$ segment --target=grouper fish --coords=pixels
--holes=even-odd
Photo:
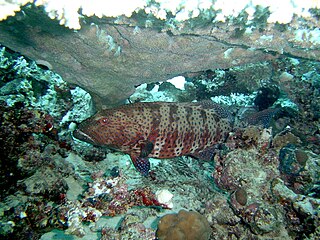
[[[203,159],[212,157],[212,149],[217,145],[225,141],[230,132],[233,130],[233,117],[226,109],[217,104],[211,102],[191,103],[146,102],[139,102],[101,111],[80,124],[73,134],[75,138],[95,145],[102,146],[117,150],[130,155],[132,161],[136,169],[144,176],[148,175],[150,168],[149,157],[158,158],[160,159],[188,155]]]

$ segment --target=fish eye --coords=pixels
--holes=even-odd
[[[101,118],[100,120],[99,118],[99,123],[103,125],[107,124],[109,122],[107,118]]]

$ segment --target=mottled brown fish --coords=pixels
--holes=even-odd
[[[159,158],[171,158],[186,155],[191,155],[201,158],[206,158],[216,144],[223,142],[232,130],[232,118],[228,111],[216,104],[210,102],[196,103],[186,103],[148,102],[125,105],[112,109],[108,109],[100,112],[80,124],[78,129],[74,131],[74,137],[95,145],[106,146],[120,151],[129,154],[136,169],[144,175],[148,175],[150,167],[148,157]]]

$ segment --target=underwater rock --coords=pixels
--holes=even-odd
[[[18,103],[11,107],[2,102],[0,104],[1,121],[0,130],[0,148],[1,166],[0,170],[1,186],[2,189],[1,194],[7,195],[6,190],[16,187],[17,181],[33,174],[39,167],[53,162],[52,159],[52,149],[46,148],[47,145],[53,144],[57,144],[56,134],[56,130],[54,127],[54,118],[45,112],[38,110],[26,109],[23,104],[19,105]]]
[[[228,154],[221,159],[217,161],[214,177],[215,182],[219,188],[228,191],[232,192],[237,190],[242,187],[246,186],[246,191],[248,192],[250,188],[250,193],[255,193],[267,190],[266,185],[270,178],[277,176],[277,167],[278,161],[277,156],[271,151],[267,151],[268,147],[263,147],[260,152],[256,149],[253,148],[249,149],[237,149],[228,153]],[[243,169],[248,169],[251,171],[243,171]],[[220,165],[223,166],[221,169]]]
[[[261,86],[261,82],[268,82],[272,75],[272,66],[268,61],[262,62],[244,64],[240,67],[231,67],[227,69],[216,69],[193,73],[186,73],[187,83],[185,86],[186,91],[182,92],[179,96],[180,101],[193,101],[195,98],[197,101],[206,100],[212,98],[217,101],[222,96],[228,96],[233,93],[242,94],[248,94],[254,91]],[[240,103],[240,99],[235,98],[234,101],[238,100]]]
[[[319,73],[320,65],[319,61],[313,62],[288,58],[284,61],[275,60],[274,63],[281,75],[276,77],[275,79],[278,83],[282,92],[294,103],[294,105],[290,104],[295,111],[294,113],[291,113],[293,121],[288,121],[287,125],[290,132],[301,140],[298,143],[306,145],[316,154],[320,154],[319,147],[320,142],[319,139],[319,108],[320,102],[319,79]]]
[[[35,62],[9,50],[0,45],[0,74],[1,78],[0,91],[0,100],[5,101],[9,107],[15,104],[22,104],[27,108],[37,108],[47,112],[54,118],[55,124],[58,124],[66,112],[71,109],[72,105],[70,87],[62,80],[60,76],[50,71],[44,70],[37,66]]]
[[[95,222],[102,216],[101,212],[89,206],[88,207],[84,207],[80,206],[80,203],[76,203],[70,204],[69,204],[68,208],[69,208],[66,214],[67,224],[68,228],[66,229],[66,233],[81,237],[85,236],[86,232],[83,225],[82,226],[82,221],[89,222]]]
[[[20,78],[16,79],[15,79],[6,83],[2,83],[3,86],[0,89],[0,95],[2,99],[8,98],[7,97],[7,95],[18,94],[19,92],[19,87],[21,84],[22,79],[18,79]],[[3,97],[6,96],[5,98]]]
[[[53,171],[50,168],[46,167],[48,168],[41,167],[35,174],[19,183],[19,186],[25,185],[25,190],[28,195],[35,195],[44,196],[49,200],[55,201],[59,200],[61,194],[65,194],[68,190],[68,186],[66,182],[61,175],[57,172]]]
[[[310,234],[315,235],[317,240],[319,233],[316,229],[317,223],[319,223],[319,219],[317,215],[319,212],[320,201],[319,198],[315,198],[295,193],[286,186],[282,180],[277,178],[273,181],[271,186],[272,192],[276,198],[279,203],[283,208],[285,212],[284,216],[286,221],[287,228],[290,234],[299,238],[303,236],[307,236]]]
[[[130,213],[125,215],[121,222],[120,229],[121,229],[121,233],[119,234],[121,239],[154,239],[155,237],[155,230],[145,227],[143,223],[145,221],[146,215],[144,217],[142,214],[136,213],[138,214],[132,213]]]
[[[245,135],[247,143],[242,143],[243,149],[237,149],[230,152],[225,156],[217,158],[218,162],[214,176],[216,184],[220,188],[229,192],[230,196],[229,204],[235,215],[240,218],[250,229],[253,235],[267,234],[270,238],[279,237],[279,228],[283,227],[279,224],[283,218],[282,212],[280,207],[274,204],[272,193],[270,190],[270,185],[273,179],[279,176],[278,166],[279,160],[276,152],[271,148],[270,143],[272,136],[268,128],[260,131],[255,131],[252,129]],[[253,142],[248,139],[251,134],[252,136]]]
[[[260,201],[262,200],[258,199],[252,196],[250,200],[251,204],[243,204],[246,203],[242,198],[248,199],[246,197],[242,196],[239,197],[239,195],[247,195],[243,189],[239,189],[231,195],[230,199],[230,203],[231,207],[236,215],[241,218],[243,222],[247,224],[252,232],[257,235],[259,234],[263,234],[271,232],[276,232],[279,226],[279,222],[278,217],[277,208],[276,208],[270,204],[263,203],[253,202],[253,199]]]
[[[299,137],[295,136],[294,134],[290,132],[285,131],[277,134],[274,138],[272,142],[272,145],[276,148],[281,149],[286,146],[290,144],[296,145],[300,145],[302,143]]]
[[[250,221],[247,222],[251,228],[252,231],[256,234],[262,234],[270,232],[275,231],[277,230],[279,226],[279,222],[277,218],[277,214],[275,210],[272,207],[268,206],[260,206],[252,212],[250,211],[248,212],[247,213],[245,209],[245,215],[252,215],[252,220],[250,216],[249,219],[246,219],[246,217],[243,218]]]
[[[236,15],[229,18],[230,10],[222,18],[219,6],[212,6],[209,11],[200,12],[197,8],[198,16],[191,21],[159,18],[158,13],[168,14],[165,9],[158,9],[159,6],[150,6],[137,12],[130,17],[106,14],[113,17],[98,18],[92,17],[93,13],[82,19],[77,11],[70,15],[61,13],[61,22],[72,28],[72,24],[76,23],[77,32],[60,26],[58,20],[54,20],[56,11],[64,11],[62,5],[60,10],[47,9],[53,20],[49,19],[45,13],[34,5],[22,6],[22,11],[15,16],[1,22],[0,27],[1,31],[0,42],[13,50],[18,51],[35,60],[47,61],[67,82],[79,85],[91,93],[97,105],[122,102],[134,92],[134,87],[142,83],[161,81],[183,74],[219,68],[223,69],[247,63],[251,63],[275,58],[282,55],[287,55],[311,59],[319,60],[319,51],[316,47],[319,43],[315,37],[317,33],[315,24],[317,15],[311,12],[308,18],[304,18],[304,29],[300,25],[300,19],[292,16],[284,21],[290,26],[276,24],[278,15],[270,22],[266,22],[272,15],[269,10],[269,5],[264,8],[255,5],[247,12],[231,11]],[[100,10],[97,16],[102,17]],[[247,15],[250,11],[251,20]],[[171,14],[172,10],[166,10]]]
[[[209,221],[210,225],[214,225],[216,227],[217,224],[223,226],[234,226],[239,225],[242,220],[241,219],[241,218],[236,215],[232,209],[226,198],[225,198],[220,194],[215,194],[215,196],[211,199],[206,201],[205,206],[205,215]]]
[[[288,144],[288,145],[284,147],[280,150],[279,157],[280,162],[279,169],[281,173],[286,174],[298,176],[305,166],[305,163],[307,159],[307,155],[305,159],[303,159],[297,158],[296,152],[296,148],[294,145]],[[302,155],[301,152],[300,155]]]
[[[151,228],[145,226],[143,222],[144,222],[147,215],[146,213],[142,214],[138,211],[128,213],[121,217],[121,219],[118,223],[118,225],[114,228],[111,227],[107,224],[100,229],[99,228],[99,232],[101,232],[101,240],[120,239],[155,239],[155,230]]]
[[[272,77],[272,64],[268,61],[264,61],[262,62],[250,63],[239,66],[231,67],[227,69],[222,69],[208,70],[203,73],[200,72],[199,76],[192,77],[190,81],[194,86],[194,91],[196,95],[197,100],[207,99],[209,97],[217,97],[217,99],[222,96],[228,96],[234,93],[246,95],[253,92],[264,85],[269,85]],[[233,104],[241,103],[240,99],[235,98]],[[243,99],[244,102],[247,102],[248,100]],[[231,105],[230,102],[226,104]]]
[[[238,203],[242,205],[243,206],[245,206],[247,202],[247,192],[244,190],[246,189],[240,188],[236,190],[235,193],[235,197]]]
[[[279,165],[279,169],[281,174],[281,178],[285,183],[288,187],[296,193],[311,194],[316,194],[316,189],[313,187],[317,185],[317,181],[319,181],[320,177],[319,178],[320,167],[316,165],[315,161],[319,161],[314,158],[315,155],[303,150],[291,144],[289,144],[282,148],[279,153],[279,158],[280,162]]]

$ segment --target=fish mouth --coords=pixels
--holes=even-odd
[[[93,144],[95,144],[95,140],[87,134],[82,131],[78,129],[77,128],[74,132],[73,130],[73,137],[79,140],[87,142]]]

